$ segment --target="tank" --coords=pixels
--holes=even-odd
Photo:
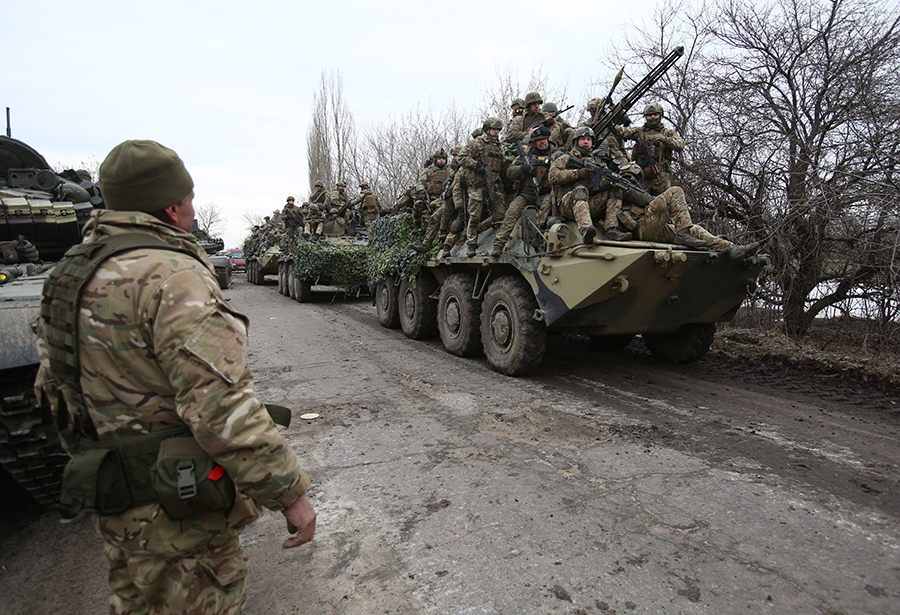
[[[763,254],[737,262],[708,249],[689,249],[676,245],[635,241],[625,242],[602,241],[585,246],[574,222],[558,219],[545,231],[537,230],[537,211],[527,207],[502,255],[466,257],[467,245],[457,245],[447,258],[425,258],[419,267],[402,271],[395,267],[374,281],[376,313],[382,327],[401,328],[409,338],[422,339],[439,336],[448,352],[460,356],[484,355],[491,369],[513,377],[534,372],[542,363],[548,333],[559,332],[587,335],[597,347],[623,347],[640,334],[655,357],[682,363],[696,361],[708,352],[716,331],[715,323],[731,320],[744,300],[757,290],[757,277],[770,260]],[[496,231],[490,228],[479,235],[479,252],[490,253]],[[394,246],[394,261],[402,262],[397,255],[410,254],[409,243]],[[391,246],[374,246],[375,253],[391,250]],[[398,216],[384,223],[399,224]]]
[[[198,244],[209,256],[210,260],[215,268],[216,276],[219,285],[221,289],[228,289],[231,285],[231,279],[233,267],[232,261],[230,255],[218,254],[224,250],[224,241],[220,238],[213,238],[205,231],[199,228],[198,220],[194,219],[192,227],[192,233],[197,239]]]
[[[54,172],[43,157],[28,144],[0,135],[0,242],[17,241],[20,236],[25,237],[37,248],[41,263],[4,263],[0,269],[0,326],[3,341],[0,347],[0,458],[3,469],[42,505],[52,506],[58,498],[60,481],[68,456],[61,448],[47,439],[33,390],[34,381],[39,363],[35,338],[29,324],[39,316],[42,289],[46,274],[67,249],[81,241],[81,230],[95,207],[102,207],[102,198],[93,182],[81,178],[75,171]]]

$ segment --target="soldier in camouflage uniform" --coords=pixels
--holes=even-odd
[[[525,97],[526,109],[523,114],[514,117],[507,128],[507,133],[504,138],[504,142],[509,143],[515,143],[522,140],[526,135],[529,128],[533,125],[538,122],[544,121],[548,117],[540,110],[543,103],[541,95],[537,92],[528,92]]]
[[[543,124],[551,131],[550,141],[554,148],[558,148],[567,150],[571,149],[573,141],[575,129],[562,117],[558,115],[559,111],[558,107],[555,103],[549,102],[543,105],[541,110],[545,117]]]
[[[414,231],[418,231],[421,226],[421,220],[427,210],[430,217],[442,204],[440,196],[443,190],[446,181],[450,174],[450,169],[447,165],[447,155],[442,147],[432,156],[433,162],[426,167],[417,180],[414,193]]]
[[[595,143],[600,147],[604,146],[609,152],[618,168],[618,172],[622,173],[629,172],[629,164],[634,168],[630,171],[636,175],[639,169],[629,158],[624,146],[624,141],[615,135],[612,128],[608,128],[598,135],[595,135]],[[591,126],[600,119],[604,104],[603,100],[599,98],[593,98],[588,101],[587,108],[589,117],[578,126]]]
[[[333,210],[337,210],[337,214],[341,217],[344,217],[349,207],[349,198],[345,191],[346,184],[342,181],[338,181],[336,185],[336,189],[329,194],[326,203],[330,214]]]
[[[467,208],[468,220],[466,231],[467,253],[470,258],[476,255],[478,235],[495,223],[503,220],[506,208],[505,197],[502,187],[503,156],[499,144],[499,134],[503,124],[498,118],[490,117],[485,120],[482,129],[484,134],[468,142],[458,159],[466,177],[468,204]]]
[[[459,203],[460,211],[457,215],[457,208],[454,203],[454,186],[458,187],[459,166],[458,156],[462,148],[455,145],[451,150],[451,161],[449,165],[449,174],[442,185],[440,195],[432,201],[433,212],[429,217],[425,236],[422,244],[412,244],[412,248],[421,253],[427,253],[431,248],[435,238],[439,232],[444,238],[448,234],[451,221],[454,217],[462,217],[462,193],[459,194]]]
[[[324,183],[320,180],[315,181],[315,188],[314,192],[310,197],[309,202],[312,204],[323,205],[327,204],[327,201],[329,194],[325,188]]]
[[[370,188],[369,183],[364,181],[359,184],[360,192],[359,196],[350,201],[349,206],[354,207],[359,206],[359,210],[363,221],[363,226],[369,226],[374,220],[378,218],[381,207],[379,199]]]
[[[687,206],[683,189],[677,186],[669,189],[654,198],[644,207],[626,203],[624,210],[618,214],[619,221],[640,240],[646,241],[678,244],[693,248],[710,248],[726,255],[735,260],[742,260],[756,253],[761,245],[757,242],[743,245],[735,244],[712,234],[700,225],[693,223]]]
[[[646,106],[644,111],[645,123],[639,127],[631,127],[615,126],[613,130],[618,138],[636,141],[630,157],[641,166],[643,174],[643,184],[652,195],[660,195],[671,187],[671,162],[673,152],[680,152],[686,147],[683,139],[675,130],[662,126],[663,108],[658,102]]]
[[[304,237],[317,236],[321,236],[324,230],[324,225],[326,218],[322,210],[325,206],[315,203],[310,203],[309,207],[309,211],[305,219],[304,226]]]
[[[227,475],[237,488],[230,510],[198,512],[175,521],[157,501],[132,507],[119,514],[95,514],[95,520],[109,564],[110,614],[242,613],[250,563],[239,542],[240,531],[259,516],[263,507],[283,512],[290,532],[300,532],[282,545],[288,549],[313,539],[316,513],[305,496],[309,482],[289,444],[278,432],[262,403],[253,395],[253,378],[245,363],[248,321],[221,296],[211,263],[190,232],[193,219],[193,181],[175,152],[152,141],[127,141],[113,149],[100,167],[102,189],[108,210],[95,210],[84,230],[85,245],[126,234],[156,239],[172,249],[135,248],[106,258],[85,286],[79,302],[67,309],[52,276],[47,285],[59,313],[42,312],[37,329],[41,365],[35,387],[38,398],[48,404],[74,463],[85,456],[87,445],[95,450],[119,445],[123,451],[161,431],[176,427],[217,464],[208,479],[218,481]],[[58,333],[67,313],[77,324],[74,352],[81,370],[72,380],[61,367]],[[84,403],[70,404],[78,386]],[[96,491],[113,489],[97,480]],[[71,255],[58,265],[61,274]],[[129,481],[124,492],[137,488]]]
[[[598,164],[592,153],[593,139],[593,130],[588,127],[581,127],[574,132],[575,146],[568,153],[556,157],[551,165],[549,176],[550,183],[557,190],[560,214],[575,221],[585,244],[593,244],[597,230],[594,224],[606,211],[609,201],[620,197],[620,191],[613,188],[606,179],[601,179],[595,188],[591,183],[592,173],[588,168],[572,169],[568,168],[570,157],[582,162]],[[628,236],[616,236],[617,229],[615,224],[606,229],[606,237],[611,240],[623,240],[632,239],[630,234],[619,234]]]
[[[545,126],[539,126],[530,133],[528,141],[531,145],[527,153],[528,163],[519,156],[507,170],[507,176],[513,181],[516,188],[516,195],[509,206],[494,241],[492,256],[499,257],[508,241],[514,226],[527,206],[536,207],[539,211],[539,225],[545,224],[549,216],[551,205],[551,190],[549,182],[549,170],[554,149],[550,142],[551,131]],[[533,179],[537,184],[537,194],[535,188]]]
[[[299,227],[304,223],[300,209],[295,204],[295,200],[293,196],[289,196],[281,213],[281,218],[285,227],[283,248],[288,249],[294,245]]]

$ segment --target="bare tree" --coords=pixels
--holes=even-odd
[[[549,76],[545,73],[542,65],[534,66],[526,83],[520,80],[519,72],[509,65],[501,69],[498,65],[496,69],[496,77],[487,88],[482,89],[483,101],[482,105],[477,109],[475,121],[468,132],[480,127],[484,119],[492,116],[508,122],[511,112],[510,103],[515,98],[524,98],[527,92],[536,91],[541,94],[543,102],[555,102],[560,110],[571,104],[567,99],[567,83],[563,83],[561,87],[549,87]]]
[[[798,335],[807,333],[814,318],[824,310],[857,299],[876,299],[887,313],[896,314],[898,302],[897,280],[898,190],[896,179],[900,141],[900,57],[896,52],[900,39],[898,12],[871,0],[778,0],[766,5],[721,0],[717,6],[684,8],[670,3],[658,9],[653,29],[641,32],[629,44],[630,57],[658,58],[677,43],[684,44],[690,52],[653,90],[688,143],[676,175],[703,220],[733,238],[766,239],[775,264],[772,295],[781,307],[786,332]]]
[[[218,205],[212,202],[208,202],[197,207],[195,211],[195,218],[198,223],[198,227],[212,237],[220,235],[226,222],[226,218]]]
[[[330,187],[334,182],[347,179],[356,146],[356,132],[354,119],[343,97],[343,80],[339,71],[328,76],[322,71],[319,90],[314,94],[312,122],[307,134],[307,149],[309,176],[309,187],[311,192],[316,180],[322,180]]]
[[[261,226],[264,222],[264,216],[262,215],[249,212],[245,212],[241,214],[241,221],[245,223],[246,228],[248,232],[251,231],[254,226]]]

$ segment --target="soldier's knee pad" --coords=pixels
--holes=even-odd
[[[575,187],[572,193],[575,201],[587,201],[589,198],[589,194],[588,189],[584,186],[579,185]]]

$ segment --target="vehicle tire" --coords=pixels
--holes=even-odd
[[[285,296],[289,295],[289,290],[287,286],[287,276],[286,278],[287,263],[281,262],[278,267],[279,267],[278,274],[278,290],[280,294]]]
[[[538,307],[536,299],[530,287],[524,279],[513,276],[504,276],[493,281],[485,294],[481,310],[481,334],[484,351],[488,363],[495,371],[512,376],[528,375],[540,366],[545,352],[547,334],[545,324],[535,319],[534,314]]]
[[[716,328],[714,323],[689,323],[683,325],[673,333],[655,333],[642,335],[647,346],[655,357],[665,360],[678,363],[687,363],[697,361],[707,353],[714,339]]]
[[[253,262],[251,261],[246,263],[245,271],[247,280],[249,283],[253,283]]]
[[[294,278],[296,289],[296,299],[298,302],[305,303],[311,301],[313,297],[312,285],[312,281],[307,279]]]
[[[398,308],[398,290],[393,276],[389,276],[383,281],[376,284],[375,299],[376,308],[379,322],[384,328],[395,329],[400,327],[399,313]]]
[[[633,334],[616,334],[612,335],[594,335],[590,336],[591,346],[594,350],[603,351],[621,350],[628,346],[635,337]]]
[[[231,277],[230,270],[223,268],[215,268],[216,276],[219,287],[223,290],[229,288],[231,284]]]
[[[464,273],[457,273],[450,276],[442,283],[438,306],[438,326],[441,339],[446,350],[452,354],[459,356],[473,356],[481,352],[481,338],[480,319],[481,301],[473,298],[475,276]]]
[[[430,297],[437,288],[437,284],[432,274],[422,271],[415,281],[403,280],[399,286],[398,301],[398,306],[400,325],[403,331],[409,338],[418,340],[434,338],[438,333],[437,320],[437,312],[438,300]]]

